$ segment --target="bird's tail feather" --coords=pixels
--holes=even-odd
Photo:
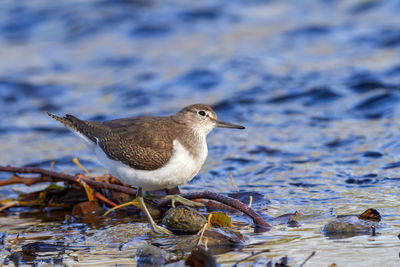
[[[89,125],[86,124],[86,122],[79,119],[72,115],[68,114],[66,116],[62,117],[57,116],[48,112],[47,113],[49,116],[63,124],[79,134],[81,134],[88,138],[92,141],[96,143],[97,141],[95,137],[88,131]]]

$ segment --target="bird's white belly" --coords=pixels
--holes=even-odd
[[[134,186],[141,187],[145,190],[155,190],[175,187],[183,184],[191,180],[198,172],[206,159],[208,151],[206,141],[202,142],[202,147],[200,155],[197,159],[193,158],[187,150],[177,140],[173,140],[173,151],[172,156],[168,162],[161,168],[154,170],[138,170],[130,167],[119,161],[108,158],[101,148],[97,145],[95,152],[98,160],[108,171],[112,175],[126,183]]]

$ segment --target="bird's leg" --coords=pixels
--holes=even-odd
[[[106,212],[105,211],[104,216],[108,215],[110,212],[123,207],[129,206],[133,205],[131,206],[137,206],[137,203],[135,202],[135,198],[134,200],[130,201],[114,207],[110,209]]]
[[[142,188],[138,188],[136,196],[136,199],[126,203],[117,206],[112,208],[105,213],[104,215],[106,215],[110,213],[110,212],[119,208],[125,207],[130,205],[137,206],[138,203],[140,207],[140,208],[145,214],[150,223],[153,230],[157,233],[162,234],[173,235],[173,233],[167,229],[156,224],[150,214],[144,202],[144,200],[142,194]]]
[[[138,188],[136,198],[142,210],[145,214],[150,223],[152,228],[156,233],[169,235],[173,235],[173,233],[167,229],[163,227],[156,224],[150,214],[144,202],[143,196],[142,193],[142,188]]]
[[[178,195],[173,195],[159,196],[155,196],[151,195],[146,192],[144,197],[147,199],[153,200],[154,199],[163,199],[170,200],[171,202],[171,206],[174,207],[175,207],[175,202],[178,202],[184,205],[192,207],[204,207],[204,204],[197,202],[189,200]]]

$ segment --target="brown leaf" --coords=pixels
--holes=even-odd
[[[379,212],[377,210],[370,208],[362,213],[358,218],[361,219],[368,220],[379,221],[377,222],[381,221],[381,216]]]

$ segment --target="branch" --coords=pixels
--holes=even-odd
[[[224,204],[235,208],[241,211],[253,219],[253,222],[257,225],[255,226],[261,227],[260,231],[267,231],[271,229],[271,225],[264,221],[261,216],[260,216],[254,211],[246,205],[240,201],[236,199],[212,192],[205,190],[207,191],[201,192],[195,192],[191,193],[183,194],[181,196],[188,199],[194,199],[198,198],[209,199],[217,201]]]
[[[42,174],[40,175],[45,176],[55,179],[67,181],[72,182],[77,182],[78,177],[88,184],[94,187],[99,188],[107,189],[135,195],[136,193],[136,189],[115,184],[106,183],[93,180],[89,177],[79,174],[75,175],[75,176],[63,173],[48,170],[37,167],[14,167],[9,165],[7,166],[0,166],[0,172],[26,173]],[[25,183],[22,179],[19,183]],[[35,178],[27,178],[25,179],[35,179]],[[42,178],[36,178],[37,180]]]
[[[30,186],[34,184],[44,182],[52,181],[54,180],[49,177],[45,176],[37,178],[20,177],[20,176],[13,174],[9,179],[5,180],[0,180],[0,186],[3,186],[15,184],[24,184],[28,186]]]

